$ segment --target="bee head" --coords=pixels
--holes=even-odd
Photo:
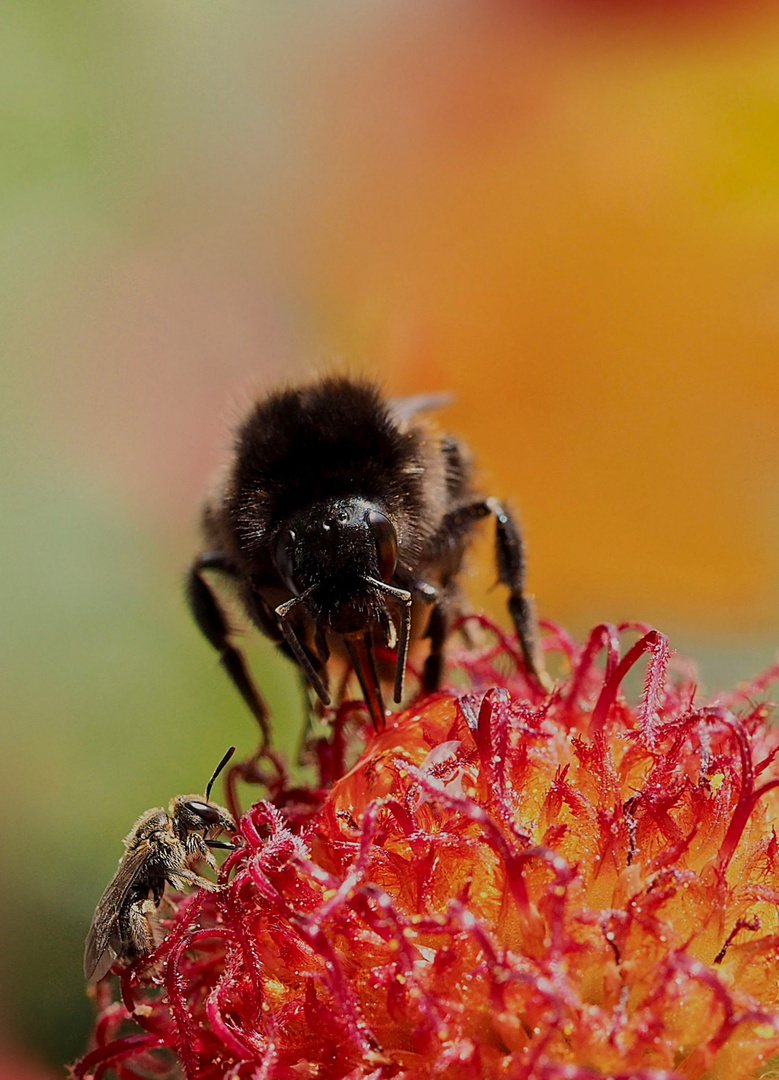
[[[389,582],[395,572],[398,552],[398,539],[395,527],[383,510],[375,503],[356,498],[330,500],[316,504],[291,516],[278,531],[273,546],[273,561],[281,579],[294,596],[306,594],[306,604],[315,621],[322,622],[338,633],[344,634],[362,630],[379,617],[382,607],[381,596],[368,579]]]
[[[173,821],[175,830],[181,840],[193,832],[197,832],[214,839],[224,832],[235,832],[237,827],[233,818],[226,809],[198,795],[180,796],[173,801],[170,808],[170,815]]]

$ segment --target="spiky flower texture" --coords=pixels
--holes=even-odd
[[[418,700],[368,741],[357,763],[346,772],[341,765],[354,705],[340,708],[329,744],[319,743],[319,785],[293,788],[280,768],[267,775],[268,794],[241,818],[241,846],[224,862],[219,891],[178,897],[165,940],[147,960],[122,972],[120,998],[114,1002],[109,979],[100,985],[93,1047],[74,1068],[75,1076],[243,1078],[254,1080],[459,1080],[501,1077],[528,1080],[748,1078],[779,1075],[779,842],[773,825],[779,804],[779,732],[769,724],[769,706],[756,703],[777,671],[706,704],[698,701],[690,665],[671,661],[667,639],[648,627],[599,625],[580,648],[558,627],[548,626],[544,647],[563,672],[547,696],[524,681],[513,642],[481,619],[490,644],[454,654],[450,670],[460,689]],[[622,680],[646,656],[644,689],[635,708],[626,701]]]

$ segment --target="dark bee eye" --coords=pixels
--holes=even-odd
[[[383,513],[377,510],[371,510],[368,514],[367,519],[373,535],[376,546],[379,572],[383,581],[389,582],[393,575],[396,567],[398,550],[397,533],[392,523]]]
[[[212,806],[206,803],[194,800],[189,800],[184,804],[191,812],[202,819],[205,824],[210,825],[216,825],[220,823],[221,817],[219,810]]]
[[[273,553],[273,562],[282,580],[294,595],[299,595],[300,589],[295,570],[295,562],[294,558],[296,541],[296,535],[293,530],[286,528],[279,533],[274,542]]]

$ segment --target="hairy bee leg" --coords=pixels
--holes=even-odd
[[[451,624],[451,619],[448,604],[439,600],[432,609],[425,637],[430,639],[430,651],[426,659],[422,674],[422,687],[424,693],[433,693],[440,688],[443,671],[443,652],[445,643],[449,635]]]
[[[166,878],[173,888],[180,891],[187,886],[193,886],[209,892],[218,891],[219,886],[215,883],[193,871],[185,867],[166,874]]]
[[[293,649],[282,632],[277,615],[257,591],[252,589],[246,589],[243,594],[243,601],[251,618],[276,647],[278,651],[287,661],[291,661],[301,673],[304,701],[304,709],[309,718],[313,707],[308,691],[313,689],[305,674]],[[324,633],[320,627],[315,628],[315,650],[310,649],[307,644],[298,638],[298,644],[305,654],[325,690],[329,691],[329,675],[326,665],[330,655],[330,650]]]
[[[203,575],[203,570],[214,569],[235,576],[235,570],[222,552],[208,552],[197,557],[190,571],[187,586],[187,596],[191,612],[200,630],[220,655],[220,662],[260,726],[262,746],[267,746],[270,740],[268,706],[252,679],[242,653],[230,642],[230,628],[223,610],[212,588]]]
[[[400,589],[366,575],[365,579],[384,595],[390,597],[401,604],[401,624],[399,638],[397,644],[397,655],[394,688],[394,702],[400,703],[403,696],[406,668],[410,639],[412,595],[410,591],[404,589]]]
[[[305,721],[298,747],[297,760],[298,765],[304,765],[306,745],[313,731],[314,720],[322,715],[324,708],[299,664],[294,652],[283,635],[276,614],[256,589],[248,588],[243,591],[243,601],[252,620],[275,645],[279,653],[294,664],[300,673],[300,685]],[[330,650],[326,635],[321,626],[316,626],[313,650],[304,642],[300,642],[320,680],[325,690],[329,691],[329,672],[327,666]]]
[[[185,849],[189,860],[202,860],[215,872],[219,869],[215,858],[203,838],[197,834],[190,834],[185,841]]]
[[[535,609],[524,593],[526,564],[523,538],[517,524],[511,513],[496,499],[489,498],[484,503],[496,519],[496,557],[500,582],[509,589],[508,607],[516,630],[526,670],[543,686],[545,673],[539,655]]]
[[[525,572],[525,557],[523,540],[519,527],[510,512],[496,499],[492,497],[454,509],[444,519],[444,525],[456,532],[466,527],[468,522],[493,515],[496,521],[496,558],[499,582],[509,589],[508,608],[517,634],[525,668],[542,689],[546,686],[546,674],[538,654],[535,613],[531,602],[524,594]]]
[[[282,632],[277,615],[257,589],[250,585],[242,591],[243,602],[250,617],[275,646],[283,657],[294,664],[300,675],[299,682],[302,698],[305,723],[298,751],[298,764],[304,764],[306,743],[312,732],[315,719],[323,708],[321,701],[308,680],[293,650]],[[313,649],[305,642],[298,639],[298,643],[306,654],[324,689],[329,690],[329,672],[327,666],[330,650],[326,634],[321,626],[316,626]]]
[[[118,930],[121,943],[121,955],[123,959],[132,960],[150,953],[157,943],[157,935],[152,920],[153,912],[144,908],[145,901],[138,901],[129,905],[119,913],[118,924]]]
[[[313,655],[305,646],[296,632],[294,627],[288,620],[289,613],[298,605],[304,602],[303,596],[293,598],[275,608],[275,614],[284,637],[291,650],[300,669],[319,698],[324,706],[329,706],[331,702],[328,690],[320,677],[320,670],[323,666],[318,656]]]

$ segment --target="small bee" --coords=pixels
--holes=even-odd
[[[98,903],[86,941],[84,960],[85,975],[89,983],[96,983],[107,974],[115,960],[132,961],[151,952],[162,938],[156,912],[162,900],[166,882],[177,890],[191,884],[211,891],[216,888],[214,883],[196,873],[191,867],[203,861],[216,871],[217,865],[210,849],[232,849],[233,845],[216,839],[224,832],[236,832],[236,823],[225,809],[210,801],[211,789],[217,777],[234,753],[232,746],[220,763],[209,781],[204,798],[198,795],[179,796],[171,801],[168,813],[161,808],[149,809],[139,818],[124,841],[125,849],[116,872]]]
[[[457,578],[476,523],[489,515],[495,517],[498,577],[509,590],[508,604],[528,673],[538,681],[533,613],[524,593],[525,562],[520,529],[504,506],[474,490],[469,452],[457,438],[439,433],[418,414],[446,402],[447,398],[422,396],[398,401],[386,400],[374,384],[342,375],[273,393],[256,404],[238,430],[231,466],[218,492],[205,506],[203,521],[207,550],[196,558],[188,578],[188,601],[199,628],[220,654],[223,665],[260,725],[264,741],[268,740],[268,709],[231,637],[227,618],[204,572],[217,571],[232,579],[248,618],[296,663],[324,705],[329,705],[328,666],[332,646],[345,651],[354,668],[375,728],[384,727],[385,711],[373,646],[397,647],[393,700],[401,702],[409,641],[425,635],[431,642],[422,677],[424,691],[436,690],[441,681],[444,643],[463,605]]]

